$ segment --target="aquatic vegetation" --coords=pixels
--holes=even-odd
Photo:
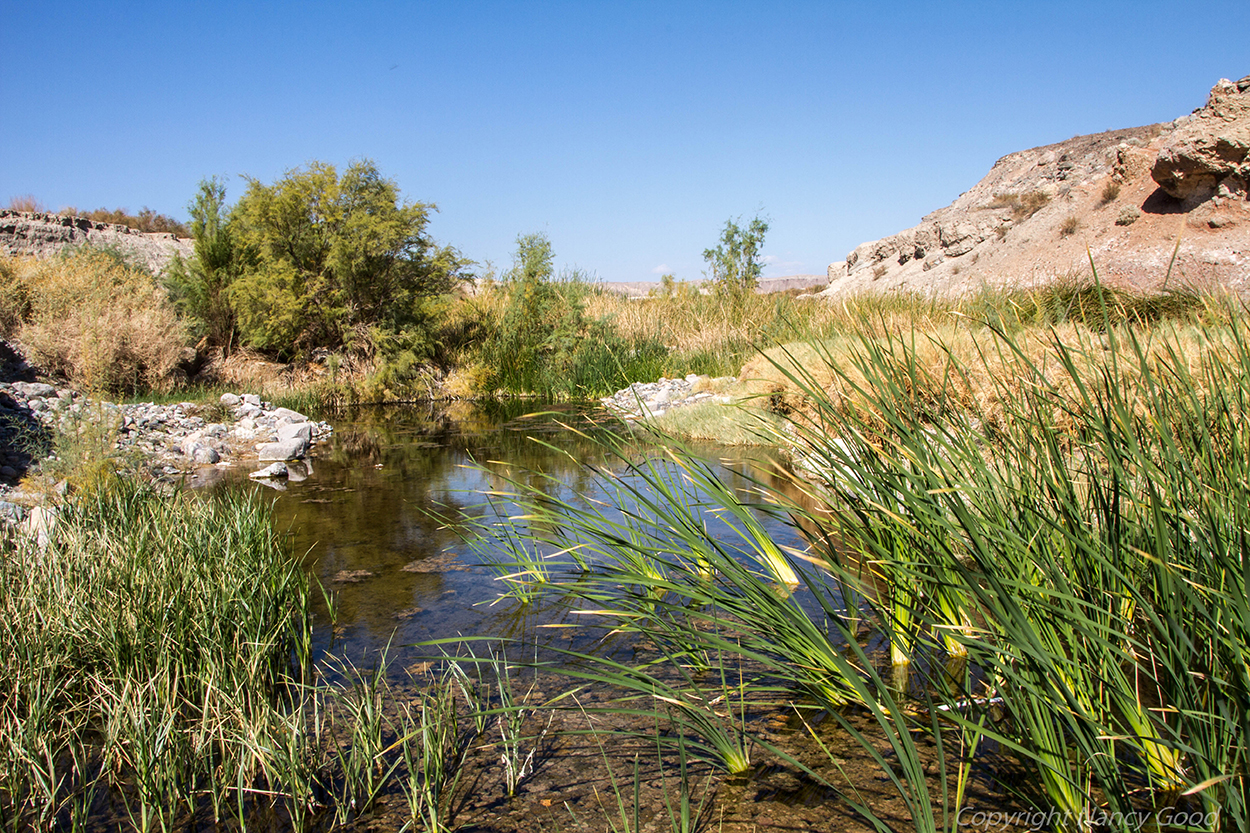
[[[925,350],[947,351],[944,372],[952,396],[975,373],[992,387],[983,412],[965,399],[955,409],[938,398],[916,400],[923,373],[913,336],[865,337],[851,365],[826,352],[821,371],[857,398],[853,408],[795,363],[776,364],[807,401],[790,419],[798,457],[823,480],[797,484],[809,499],[802,506],[774,492],[757,505],[701,482],[704,506],[675,498],[659,471],[627,463],[632,480],[604,474],[606,493],[617,495],[608,513],[529,497],[519,480],[507,500],[520,505],[515,528],[537,541],[577,542],[587,553],[588,574],[547,588],[578,598],[606,630],[635,634],[656,644],[663,660],[630,665],[584,659],[604,681],[633,692],[673,690],[672,673],[695,654],[710,653],[754,669],[741,694],[805,693],[857,738],[906,800],[918,829],[947,829],[969,774],[961,756],[987,739],[1033,763],[1041,799],[1055,809],[1064,829],[1085,830],[1103,816],[1125,831],[1147,814],[1202,809],[1205,829],[1241,829],[1247,822],[1247,734],[1239,718],[1250,712],[1246,513],[1250,504],[1250,326],[1230,310],[1220,325],[1197,331],[1178,325],[1112,324],[1055,335],[1050,361],[1037,364],[1008,331],[992,327],[993,343],[972,359],[930,339]],[[782,581],[753,569],[764,552],[750,528],[736,527],[748,545],[734,552],[699,528],[710,510],[739,521],[747,512],[776,513],[780,504],[814,544],[808,553],[782,552],[807,598],[799,605]],[[888,758],[842,714],[848,702],[866,711],[893,751]],[[675,723],[713,761],[715,729],[684,716]],[[678,676],[684,698],[714,700],[702,681]],[[942,750],[936,779],[922,765],[921,744]],[[698,472],[698,461],[674,446],[672,457],[684,472]],[[892,646],[893,661],[871,650],[874,632]],[[1008,359],[1016,369],[1009,377],[984,374]],[[656,713],[669,714],[677,697],[664,693]],[[884,671],[892,664],[910,669],[906,676]]]

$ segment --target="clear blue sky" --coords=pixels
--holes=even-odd
[[[1173,119],[1201,105],[1217,78],[1250,75],[1250,2],[808,3],[566,2],[101,3],[0,1],[0,204],[29,193],[49,206],[151,208],[180,218],[202,177],[226,175],[237,198],[243,173],[268,182],[313,159],[343,165],[368,157],[411,198],[439,205],[431,232],[475,260],[507,266],[517,234],[541,230],[550,237],[561,265],[582,267],[605,280],[653,280],[666,270],[687,281],[701,279],[703,249],[714,244],[726,218],[762,212],[771,219],[766,276],[818,273],[860,242],[902,230],[967,189],[1003,154],[1092,132]]]

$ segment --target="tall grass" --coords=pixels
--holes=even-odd
[[[548,581],[547,591],[569,594],[609,631],[634,633],[658,645],[667,662],[632,664],[581,657],[566,673],[617,685],[676,721],[703,757],[718,759],[723,724],[691,711],[691,704],[721,702],[705,679],[676,672],[706,656],[729,657],[746,672],[738,697],[804,701],[829,710],[903,796],[917,830],[955,829],[972,757],[990,740],[1032,768],[1025,795],[1059,830],[1137,830],[1186,812],[1195,830],[1246,830],[1250,741],[1250,476],[1250,327],[1235,307],[1212,311],[1204,328],[1175,317],[1160,324],[1117,312],[1112,297],[1095,287],[1085,326],[1057,325],[1039,332],[983,321],[984,337],[969,341],[877,327],[862,327],[832,351],[819,343],[803,361],[777,354],[772,367],[805,402],[791,414],[787,436],[810,479],[793,484],[806,495],[800,504],[773,490],[756,506],[727,489],[707,488],[691,455],[672,451],[680,473],[699,485],[697,501],[673,485],[672,473],[621,458],[626,476],[600,469],[608,511],[553,500],[530,481],[513,481],[513,532],[577,555],[586,572]],[[778,551],[803,582],[803,599],[763,566],[755,533],[739,528],[747,546],[727,547],[703,525],[707,512],[777,514],[779,504],[812,544],[806,553]],[[874,730],[866,733],[847,717],[847,703],[866,711]],[[879,830],[886,824],[848,791],[848,800]],[[921,749],[930,743],[938,752],[937,770],[926,769]]]
[[[593,299],[604,293],[576,272],[555,279],[512,282],[487,287],[475,298],[466,300],[458,315],[473,318],[480,338],[462,349],[460,361],[476,368],[479,393],[539,394],[547,397],[588,398],[611,393],[637,379],[658,378],[666,351],[656,332],[624,332],[610,315],[595,314]]]
[[[1198,332],[1106,326],[1102,335],[1055,342],[1056,367],[1035,364],[1005,332],[984,363],[1012,357],[1022,371],[999,382],[997,430],[988,438],[967,420],[933,424],[904,387],[907,353],[867,349],[855,371],[838,374],[878,415],[871,425],[844,409],[826,407],[808,379],[795,382],[816,394],[818,420],[803,425],[809,451],[834,476],[827,499],[842,508],[835,532],[854,545],[855,560],[900,566],[897,554],[874,545],[883,530],[910,536],[907,579],[922,590],[912,612],[922,631],[946,633],[965,645],[972,665],[993,681],[990,692],[963,691],[965,701],[984,693],[1003,698],[1013,719],[992,733],[1036,762],[1044,790],[1072,829],[1086,828],[1089,816],[1166,808],[1181,791],[1194,794],[1212,814],[1212,827],[1237,830],[1246,826],[1246,732],[1230,714],[1244,714],[1247,705],[1245,528],[1246,372],[1250,364],[1245,321],[1230,313],[1226,326]],[[956,597],[979,628],[950,631],[936,597]],[[979,368],[955,364],[951,376],[965,375]],[[850,443],[835,447],[826,439],[831,433]]]
[[[45,547],[24,539],[7,543],[0,564],[0,653],[8,659],[0,670],[0,720],[11,761],[19,759],[0,795],[4,816],[15,824],[32,817],[56,819],[68,805],[90,804],[98,787],[120,791],[137,829],[169,828],[174,816],[193,808],[198,786],[213,779],[243,730],[281,700],[309,655],[308,586],[302,572],[278,543],[264,510],[238,494],[207,500],[174,499],[116,477],[82,493],[62,506]],[[30,763],[37,754],[42,770]]]
[[[68,378],[76,387],[115,392],[170,388],[176,380],[176,371],[189,344],[165,292],[148,272],[127,262],[120,254],[106,249],[86,248],[66,251],[48,259],[22,258],[4,259],[0,266],[0,336],[17,340],[45,371]]]
[[[488,697],[453,658],[414,701],[391,689],[384,654],[375,666],[361,671],[347,661],[313,662],[310,580],[274,531],[269,510],[253,498],[229,490],[206,497],[167,493],[128,479],[101,477],[60,503],[45,543],[9,536],[0,541],[0,762],[0,829],[13,831],[98,828],[166,831],[212,825],[302,830],[356,824],[385,792],[408,795],[410,826],[436,832],[455,829],[449,815],[469,744],[487,729]],[[518,704],[503,703],[494,713],[508,715],[519,727]],[[520,748],[521,735],[505,732],[500,745]]]

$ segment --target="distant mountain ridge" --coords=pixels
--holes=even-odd
[[[1175,121],[1084,136],[1007,155],[998,161],[983,179],[949,205],[926,215],[916,227],[857,246],[844,260],[829,265],[827,296],[863,292],[915,292],[931,295],[960,295],[987,286],[1031,286],[1090,270],[1091,258],[1103,280],[1148,290],[1165,282],[1221,285],[1238,292],[1250,290],[1250,78],[1233,82],[1222,79],[1211,91],[1206,105]]]
[[[757,292],[763,294],[794,289],[813,289],[823,287],[828,283],[828,277],[820,275],[792,275],[776,278],[763,278],[758,281]],[[642,298],[659,291],[661,283],[654,281],[634,281],[632,282],[603,282],[599,284],[603,289],[633,298]],[[701,282],[695,282],[696,286]]]

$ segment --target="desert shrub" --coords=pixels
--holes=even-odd
[[[1134,223],[1141,215],[1141,211],[1135,206],[1125,206],[1118,214],[1115,224],[1119,226],[1128,226]]]
[[[1029,218],[1050,202],[1051,198],[1046,192],[1036,190],[1022,193],[1006,192],[995,194],[993,200],[990,204],[990,208],[1009,208],[1017,221]]]
[[[145,206],[136,214],[131,214],[124,208],[108,209],[103,207],[83,212],[71,205],[60,209],[57,213],[67,216],[85,217],[95,222],[120,225],[146,233],[167,233],[182,237],[191,237],[191,232],[185,224],[167,215],[161,214]]]
[[[1079,219],[1074,215],[1068,215],[1061,223],[1059,230],[1061,237],[1067,237],[1076,233],[1080,226]]]
[[[21,322],[29,316],[31,307],[30,288],[20,261],[14,258],[0,257],[0,337],[7,338],[13,336]]]
[[[31,194],[25,194],[12,197],[8,206],[9,210],[27,212],[41,213],[47,211],[47,207]]]
[[[107,249],[81,248],[42,261],[26,260],[15,268],[29,292],[29,305],[15,329],[15,336],[35,362],[49,372],[67,377],[75,385],[96,390],[123,392],[144,388],[164,389],[171,384],[186,347],[186,334],[165,294],[148,271],[127,262],[122,255]]]
[[[1105,184],[1100,197],[1100,203],[1104,206],[1109,204],[1117,199],[1121,190],[1121,184],[1113,179],[1109,179]]]

